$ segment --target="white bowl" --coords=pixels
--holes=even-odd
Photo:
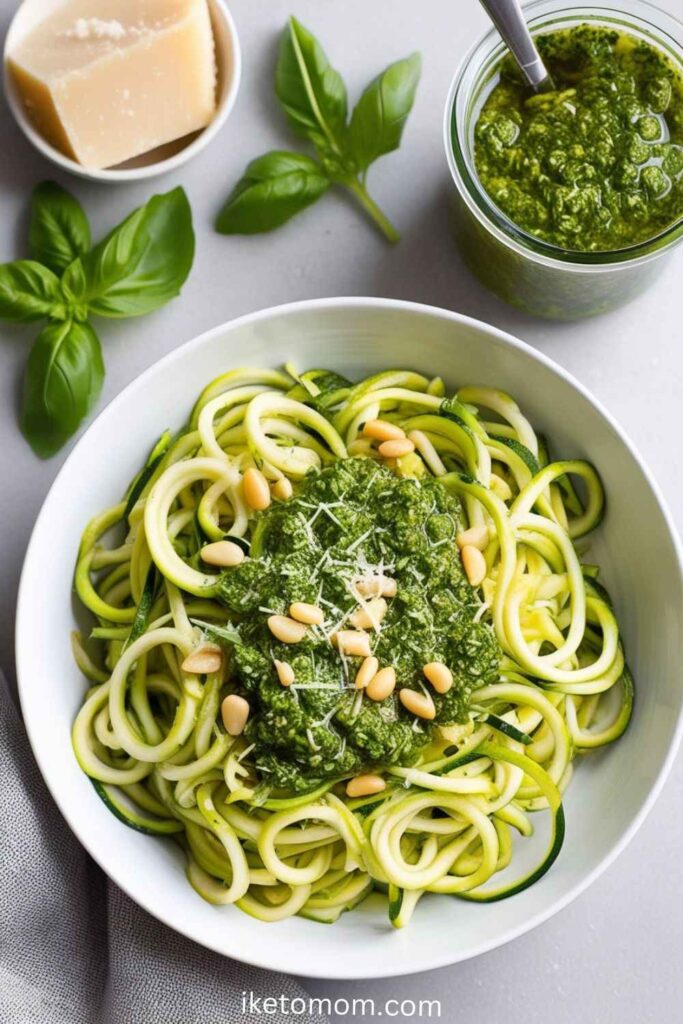
[[[216,50],[217,76],[217,110],[210,124],[202,131],[156,148],[115,167],[99,170],[86,168],[50,144],[36,129],[28,116],[7,64],[7,58],[27,33],[54,10],[62,5],[65,0],[24,0],[15,13],[6,37],[3,56],[4,87],[9,107],[16,121],[26,137],[45,157],[58,166],[82,178],[109,183],[124,183],[158,176],[175,170],[189,161],[208,145],[224,125],[235,103],[241,76],[241,52],[236,28],[231,14],[224,0],[208,0]]]
[[[683,686],[680,677],[680,624],[683,619],[683,581],[680,546],[657,488],[635,450],[605,410],[565,371],[531,348],[496,329],[451,312],[392,300],[348,298],[304,302],[256,313],[217,328],[179,348],[138,378],[98,417],[70,456],[46,499],[27,552],[19,596],[16,643],[21,702],[33,750],[49,788],[74,833],[114,881],[150,913],[188,937],[225,955],[267,968],[326,978],[380,977],[411,973],[454,963],[493,948],[529,930],[567,904],[604,870],[634,834],[663,784],[680,739]],[[615,602],[637,688],[634,718],[628,733],[610,749],[583,758],[566,795],[567,835],[562,853],[548,874],[526,892],[488,907],[437,895],[422,900],[408,929],[392,931],[383,906],[369,902],[327,927],[298,918],[272,925],[253,920],[234,908],[217,908],[202,901],[185,879],[183,856],[173,843],[132,832],[109,813],[76,763],[70,745],[70,728],[86,686],[70,655],[69,632],[73,627],[72,574],[80,533],[91,515],[119,501],[150,444],[166,427],[180,428],[202,386],[226,369],[242,365],[274,367],[289,359],[300,367],[326,366],[353,377],[397,365],[443,376],[450,387],[467,382],[500,386],[513,394],[537,428],[550,437],[557,455],[589,458],[600,468],[610,503],[594,552]],[[521,840],[514,855],[524,857],[530,841]]]

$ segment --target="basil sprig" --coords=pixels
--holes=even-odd
[[[15,323],[47,320],[28,356],[20,427],[35,453],[46,459],[54,454],[71,438],[100,395],[105,373],[99,338],[89,321],[91,315],[117,318],[140,316],[155,310],[178,294],[190,271],[195,253],[191,209],[182,188],[154,197],[130,215],[101,242],[91,249],[90,230],[86,215],[76,199],[54,182],[39,184],[32,196],[29,236],[31,259],[0,265],[0,318]]]
[[[349,118],[346,87],[340,75],[331,65],[319,41],[292,16],[282,37],[275,79],[275,92],[294,131],[314,145],[317,159],[294,152],[271,151],[252,161],[226,201],[216,220],[216,229],[223,234],[254,234],[275,229],[319,199],[332,183],[348,188],[390,242],[396,242],[401,237],[369,194],[366,182],[369,167],[380,157],[399,148],[406,121],[413,105],[421,70],[421,56],[416,53],[389,66],[368,85]]]

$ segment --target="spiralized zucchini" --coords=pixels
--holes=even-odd
[[[558,857],[564,834],[562,799],[577,754],[615,741],[629,725],[634,685],[625,663],[614,611],[593,567],[583,566],[576,547],[600,522],[605,504],[597,470],[582,460],[550,462],[546,447],[511,397],[493,389],[470,386],[447,398],[442,380],[400,370],[378,374],[354,385],[327,370],[299,374],[289,366],[286,371],[244,369],[226,373],[204,389],[184,431],[161,436],[121,502],[94,519],[84,531],[75,576],[77,594],[95,619],[90,639],[72,635],[73,654],[90,685],[72,731],[76,758],[114,814],[135,830],[175,838],[186,852],[188,881],[205,900],[219,905],[232,903],[263,922],[297,915],[329,924],[375,891],[383,894],[392,924],[405,926],[423,893],[440,893],[483,902],[509,897],[536,881]],[[226,537],[248,550],[254,517],[242,484],[247,469],[259,468],[277,495],[290,493],[306,475],[352,455],[383,461],[376,442],[362,431],[366,421],[379,418],[400,427],[414,440],[415,452],[384,460],[399,475],[435,477],[462,502],[466,527],[484,528],[485,580],[473,591],[478,620],[491,625],[503,653],[498,680],[471,694],[468,721],[434,729],[417,765],[366,767],[384,778],[385,789],[350,799],[343,776],[306,794],[271,791],[256,774],[245,738],[228,734],[219,709],[235,688],[225,657],[201,675],[181,669],[189,654],[230,636],[226,609],[215,599],[219,574],[201,562],[201,547]],[[539,811],[551,819],[547,848],[532,871],[516,872],[513,833],[528,838]]]

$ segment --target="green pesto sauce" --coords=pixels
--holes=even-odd
[[[583,25],[542,35],[535,40],[557,88],[552,93],[530,96],[509,56],[501,63],[500,79],[487,98],[475,128],[475,164],[482,186],[502,212],[519,228],[547,242],[569,250],[604,251],[620,249],[650,240],[683,217],[683,77],[671,61],[656,49],[630,35],[605,28]]]
[[[431,691],[437,710],[436,723],[451,724],[465,720],[471,689],[494,679],[501,654],[491,627],[472,621],[479,603],[463,572],[455,539],[462,517],[460,502],[435,480],[400,478],[370,459],[348,459],[306,479],[289,502],[274,505],[257,517],[250,558],[222,575],[218,597],[229,610],[241,638],[233,650],[232,672],[253,708],[246,731],[246,742],[256,744],[251,756],[264,782],[278,789],[305,791],[326,780],[375,766],[409,765],[430,739],[433,725],[408,714],[397,697],[402,685],[419,689],[424,682],[422,665],[439,659],[452,669],[455,683],[444,697]],[[398,686],[393,696],[378,704],[352,687],[362,658],[342,658],[326,637],[357,604],[350,588],[354,580],[372,573],[386,574],[397,581],[397,596],[388,600],[388,610],[379,635],[370,630],[372,649],[381,666],[395,666]],[[326,611],[325,629],[309,629],[307,637],[295,646],[277,642],[266,624],[270,612],[285,614],[293,601],[316,602]],[[287,689],[278,682],[273,659],[290,662],[295,672],[295,683]]]

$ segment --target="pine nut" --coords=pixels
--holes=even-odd
[[[397,590],[397,584],[395,579],[380,575],[362,578],[356,582],[355,588],[362,597],[370,598],[382,596],[387,597],[392,597],[396,596]]]
[[[449,668],[444,664],[440,662],[432,662],[423,666],[423,672],[426,678],[431,684],[436,692],[440,694],[444,694],[448,692],[453,684],[453,677]]]
[[[472,526],[472,527],[458,534],[456,539],[458,547],[461,549],[467,546],[472,546],[483,551],[489,542],[489,532],[485,524]]]
[[[349,616],[349,623],[357,629],[377,629],[379,625],[383,620],[387,611],[387,603],[383,598],[377,597],[369,601],[365,606],[361,606]]]
[[[480,586],[486,577],[487,573],[487,567],[485,558],[481,551],[477,548],[471,545],[466,545],[461,552],[461,560],[470,585],[474,587]]]
[[[434,719],[436,712],[434,704],[431,698],[420,692],[405,688],[399,691],[399,699],[406,710],[420,718],[428,720]]]
[[[355,678],[355,689],[364,689],[374,677],[377,673],[379,669],[379,663],[377,657],[371,656],[365,658]]]
[[[283,477],[276,481],[272,488],[272,493],[275,498],[281,501],[287,501],[293,496],[293,487],[291,482],[287,477]]]
[[[245,501],[253,510],[261,511],[269,507],[271,500],[270,490],[265,476],[257,469],[250,467],[245,472],[243,478],[243,490]]]
[[[182,662],[181,669],[185,673],[198,675],[215,673],[221,670],[223,660],[223,656],[221,648],[213,644],[203,644],[191,652]]]
[[[378,450],[380,455],[384,458],[398,458],[409,454],[415,450],[415,445],[410,439],[406,438],[384,441],[379,446]]]
[[[295,644],[301,642],[306,635],[307,629],[305,625],[291,618],[281,615],[273,615],[268,618],[267,623],[272,634],[283,643],[288,644]]]
[[[348,630],[341,630],[333,635],[332,640],[333,644],[345,655],[351,656],[370,657],[371,655],[369,635],[363,632]]]
[[[372,795],[383,791],[386,787],[386,781],[380,776],[369,772],[368,774],[360,775],[348,781],[346,788],[346,795],[352,798]]]
[[[232,542],[223,540],[205,545],[200,552],[201,558],[206,564],[219,567],[233,567],[238,565],[245,559],[245,554],[242,548]]]
[[[280,661],[275,658],[274,663],[277,675],[280,682],[283,686],[288,687],[294,682],[295,674],[291,665],[287,662]]]
[[[387,666],[379,671],[368,684],[366,688],[366,693],[368,697],[374,701],[380,702],[384,700],[392,694],[396,685],[396,678],[395,669],[391,666]]]
[[[397,440],[405,438],[405,431],[400,427],[388,421],[380,419],[374,419],[366,422],[363,428],[362,432],[364,436],[381,442],[392,440]]]
[[[289,612],[290,616],[298,622],[313,625],[321,625],[324,621],[324,611],[316,605],[302,602],[295,602],[290,605]]]
[[[221,706],[221,715],[224,726],[229,735],[234,736],[241,735],[246,725],[250,711],[250,707],[247,701],[243,697],[233,694],[225,697]]]

